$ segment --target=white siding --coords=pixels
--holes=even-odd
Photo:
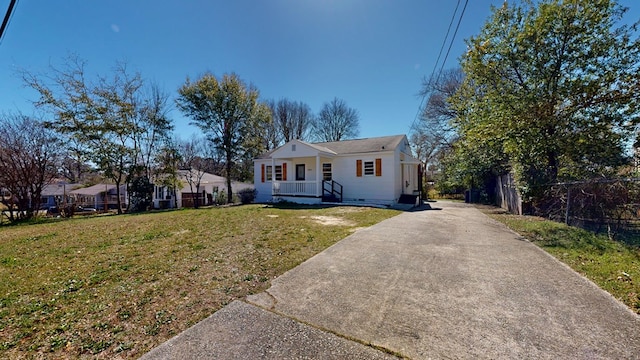
[[[393,155],[395,163],[394,172],[394,183],[393,187],[394,191],[394,194],[396,201],[399,199],[402,193],[402,187],[404,186],[402,183],[402,167],[400,159],[400,148],[403,147],[401,143],[396,150]]]
[[[374,153],[335,158],[333,161],[333,179],[343,185],[343,200],[349,202],[362,202],[367,203],[390,204],[396,202],[397,198],[394,191],[396,174],[394,158],[392,151],[385,153]],[[382,172],[381,176],[377,176],[373,175],[369,176],[363,174],[360,178],[356,176],[356,164],[358,160],[375,162],[377,158],[382,159]]]
[[[265,182],[262,182],[262,164],[266,166],[272,163],[270,159],[261,160],[261,159],[254,162],[254,185],[257,193],[255,201],[260,203],[269,202],[272,200],[271,191],[271,181],[268,181],[265,177]]]
[[[286,144],[271,154],[272,158],[291,158],[310,157],[314,157],[318,154],[318,150],[313,148],[306,144],[300,142],[296,140],[292,140],[292,141]]]
[[[296,180],[296,165],[303,164],[305,165],[305,181],[316,181],[316,157],[310,158],[306,157],[308,158],[294,159],[293,160],[290,165],[287,165],[289,173],[287,179],[291,181]]]

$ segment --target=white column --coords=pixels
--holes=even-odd
[[[316,192],[316,196],[322,196],[322,171],[320,167],[320,154],[316,155],[316,171],[315,169],[316,177],[316,188],[317,186]]]

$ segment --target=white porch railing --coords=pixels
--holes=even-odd
[[[274,181],[272,184],[272,195],[287,196],[318,196],[318,182],[314,181]]]

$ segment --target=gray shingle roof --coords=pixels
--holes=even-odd
[[[370,138],[347,140],[333,142],[315,143],[315,145],[321,146],[330,150],[338,154],[366,153],[371,152],[390,151],[395,150],[404,138],[404,135],[392,135],[394,136],[389,136]]]
[[[405,137],[405,135],[395,135],[391,136],[345,140],[334,142],[309,143],[302,142],[320,151],[330,153],[334,153],[338,155],[376,152],[385,151],[391,151],[395,150]],[[274,149],[258,157],[258,159],[268,159],[276,149]]]

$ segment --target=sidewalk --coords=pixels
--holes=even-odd
[[[145,355],[144,359],[203,358],[232,359],[381,359],[403,357],[414,359],[451,358],[634,359],[640,355],[640,318],[599,288],[544,252],[472,207],[457,203],[439,202],[429,211],[408,212],[357,232],[276,279],[268,291],[233,303]]]

